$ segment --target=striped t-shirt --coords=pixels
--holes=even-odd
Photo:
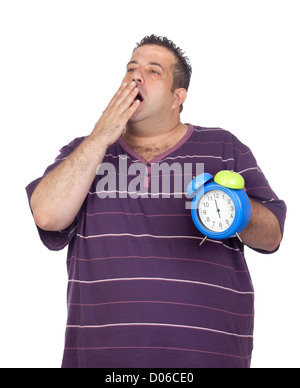
[[[73,223],[67,230],[59,232],[48,232],[38,229],[42,241],[50,250],[59,250],[68,245],[67,265],[69,278],[67,296],[68,310],[63,367],[133,367],[164,368],[249,367],[253,345],[254,291],[244,256],[243,246],[237,238],[220,241],[208,240],[200,247],[203,237],[193,223],[188,205],[190,201],[186,194],[186,187],[190,179],[203,169],[213,175],[222,170],[234,170],[244,176],[248,195],[264,205],[276,215],[283,231],[286,208],[284,202],[279,200],[268,184],[251,151],[229,132],[218,128],[204,128],[190,125],[183,139],[175,146],[148,163],[128,147],[122,138],[109,147],[80,211]],[[85,137],[76,139],[62,149],[54,164],[47,168],[45,175],[58,165],[83,141]],[[27,188],[29,199],[40,178],[30,184]]]

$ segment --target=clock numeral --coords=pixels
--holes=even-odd
[[[234,205],[234,201],[224,192],[216,190],[212,190],[204,194],[200,200],[198,207],[198,215],[203,228],[212,231],[216,233],[222,233],[230,228],[234,220],[236,211]]]

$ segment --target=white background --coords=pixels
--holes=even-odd
[[[246,255],[256,293],[256,318],[252,367],[299,367],[300,327],[299,298],[300,294],[299,215],[299,168],[296,159],[299,152],[299,138],[294,137],[300,130],[299,107],[300,80],[299,39],[300,34],[298,1],[288,0],[164,0],[140,1],[108,0],[71,0],[0,0],[1,70],[0,74],[1,182],[0,315],[0,367],[60,367],[63,347],[66,316],[66,250],[56,253],[48,251],[39,240],[27,202],[25,186],[41,174],[57,155],[60,148],[78,136],[89,134],[120,83],[135,43],[148,34],[166,35],[186,51],[194,67],[191,86],[182,116],[182,121],[204,126],[218,126],[229,130],[250,147],[274,190],[289,205],[284,239],[280,251],[273,255],[264,256],[247,249]]]

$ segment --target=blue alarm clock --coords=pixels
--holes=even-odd
[[[189,183],[187,190],[189,196],[195,195],[192,202],[191,211],[192,218],[195,225],[201,233],[205,236],[200,245],[208,238],[219,240],[230,238],[237,237],[241,240],[239,234],[245,229],[249,222],[251,215],[251,205],[248,196],[243,188],[245,184],[243,177],[239,174],[232,171],[223,170],[216,174],[215,177],[208,173],[200,174]]]

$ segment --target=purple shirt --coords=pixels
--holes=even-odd
[[[199,247],[203,237],[193,223],[185,194],[186,184],[184,175],[191,170],[185,169],[188,164],[195,176],[197,164],[204,163],[204,171],[214,175],[221,170],[233,170],[242,174],[245,180],[248,194],[273,212],[278,219],[283,233],[286,209],[285,205],[273,192],[249,148],[244,145],[231,133],[218,128],[205,128],[189,125],[188,132],[177,145],[157,157],[149,164],[127,146],[122,138],[108,148],[102,165],[103,171],[99,170],[79,213],[73,223],[67,230],[59,232],[47,232],[38,228],[41,240],[50,250],[59,250],[68,245],[67,265],[69,281],[68,286],[68,312],[63,367],[133,367],[164,368],[249,367],[253,345],[254,291],[244,256],[244,246],[236,238],[220,241],[209,240]],[[78,138],[62,149],[54,164],[47,168],[45,175],[54,168],[76,148],[85,138]],[[162,178],[169,170],[155,168],[163,163],[172,168],[168,198]],[[40,178],[26,187],[29,199]],[[108,168],[109,174],[105,175],[104,166]],[[182,191],[177,182],[182,182]],[[154,180],[152,174],[158,174]]]

